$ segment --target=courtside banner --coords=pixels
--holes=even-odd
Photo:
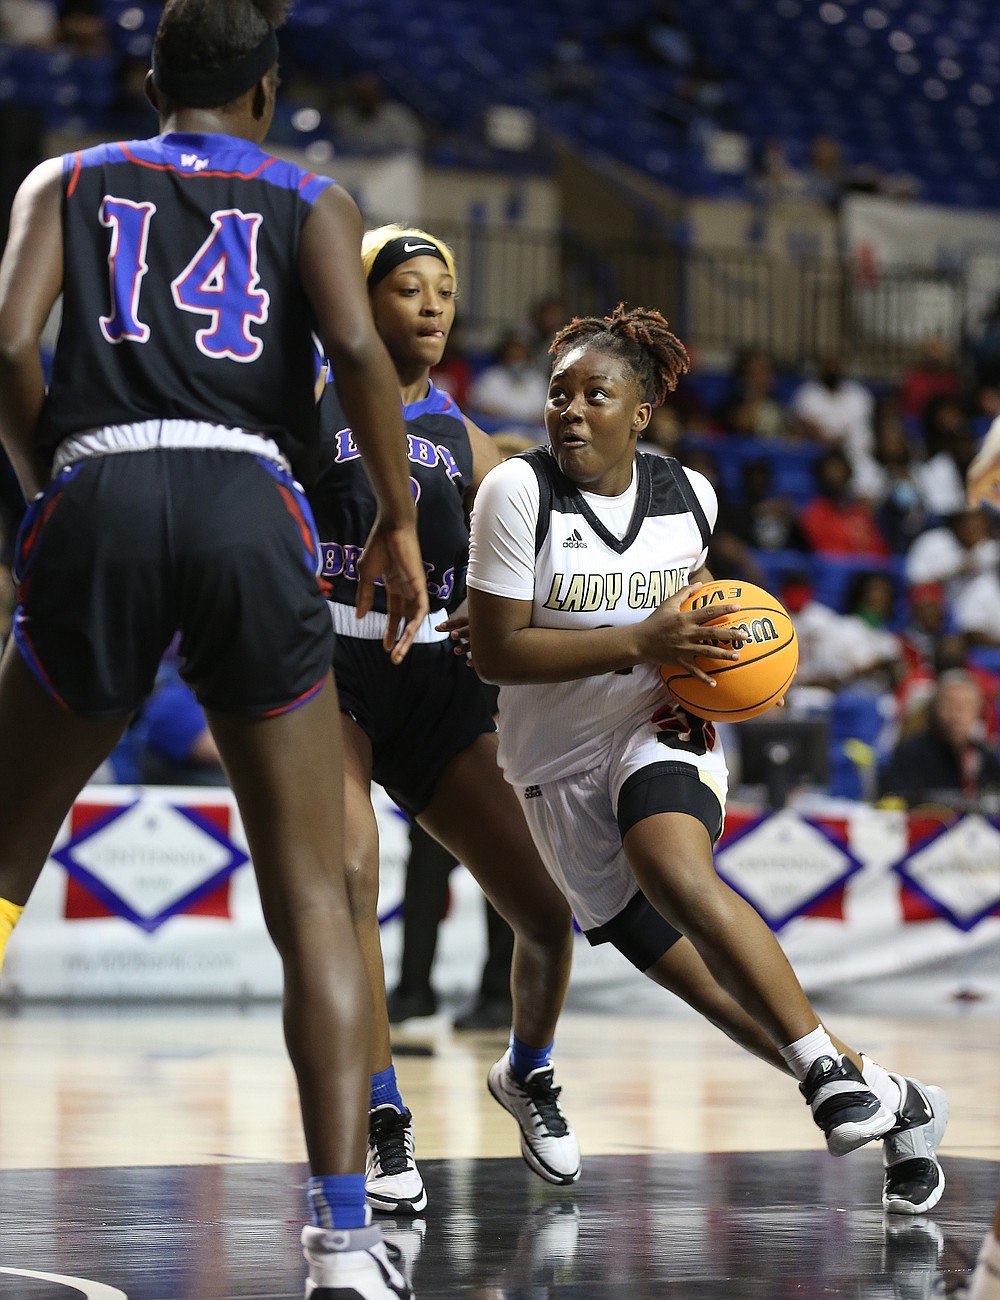
[[[0,998],[154,999],[159,998],[278,998],[281,990],[281,967],[264,926],[249,851],[234,800],[226,789],[92,786],[81,795],[62,829],[34,894],[9,944]],[[718,871],[771,925],[808,992],[953,964],[972,969],[985,953],[1000,951],[1000,821],[976,815],[888,812],[837,800],[774,812],[731,804],[716,859]],[[433,983],[443,996],[474,993],[487,946],[482,896],[463,867],[452,873],[450,909],[440,929]],[[379,787],[372,788],[381,841],[380,914],[388,987],[395,981],[401,951],[403,890],[409,841],[407,820]],[[576,946],[573,984],[607,987],[637,976],[609,945],[593,949],[582,940]]]

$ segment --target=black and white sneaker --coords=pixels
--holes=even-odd
[[[553,1067],[549,1065],[532,1071],[522,1080],[516,1079],[510,1068],[510,1050],[489,1069],[487,1082],[491,1093],[498,1103],[517,1119],[521,1133],[520,1143],[522,1156],[530,1168],[546,1181],[559,1185],[573,1184],[580,1178],[581,1160],[579,1144],[563,1113],[558,1100],[561,1090],[553,1085]]]
[[[895,1126],[884,1136],[883,1151],[885,1174],[882,1201],[888,1213],[914,1215],[926,1212],[938,1203],[945,1187],[945,1175],[935,1155],[948,1123],[949,1107],[947,1095],[939,1087],[927,1086],[912,1078],[893,1074],[903,1098]]]
[[[367,1202],[374,1211],[394,1215],[411,1216],[419,1213],[427,1206],[427,1195],[414,1155],[413,1121],[411,1112],[388,1103],[372,1109],[369,1114],[369,1130],[365,1180]]]
[[[301,1235],[303,1253],[310,1270],[305,1285],[305,1300],[413,1300],[413,1292],[398,1268],[398,1252],[383,1241],[380,1228],[373,1226],[346,1231],[306,1226]]]
[[[825,1132],[828,1149],[834,1156],[842,1156],[883,1135],[896,1124],[896,1116],[884,1106],[876,1095],[869,1089],[860,1072],[848,1058],[825,1056],[815,1061],[799,1088],[811,1108],[815,1122]]]

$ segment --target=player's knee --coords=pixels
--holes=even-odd
[[[345,877],[350,908],[355,924],[366,922],[377,916],[378,890],[379,883],[377,856],[367,852],[349,852],[345,861]]]
[[[561,955],[572,945],[572,919],[568,906],[560,896],[557,902],[534,911],[517,925],[512,926],[518,939],[549,955]]]

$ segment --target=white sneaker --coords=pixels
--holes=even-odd
[[[939,1202],[945,1186],[945,1175],[935,1155],[948,1123],[950,1105],[943,1089],[924,1085],[912,1078],[894,1074],[892,1078],[899,1085],[902,1097],[896,1125],[883,1138],[884,1167],[883,1207],[890,1213],[915,1215],[928,1211]]]
[[[561,1089],[553,1086],[553,1067],[549,1065],[532,1071],[522,1081],[515,1078],[510,1068],[510,1050],[489,1069],[487,1083],[492,1096],[517,1119],[521,1132],[521,1150],[523,1158],[530,1168],[546,1181],[559,1185],[568,1185],[579,1180],[581,1169],[581,1156],[578,1142],[563,1113],[558,1101]]]
[[[397,1252],[385,1245],[378,1227],[371,1226],[347,1231],[306,1226],[301,1236],[304,1257],[309,1267],[309,1274],[305,1286],[305,1300],[373,1300],[413,1300],[413,1293],[396,1266]]]
[[[848,1058],[827,1056],[816,1059],[799,1089],[810,1106],[816,1124],[824,1130],[829,1152],[836,1156],[845,1155],[870,1141],[887,1133],[896,1123],[896,1116],[885,1107],[864,1081],[863,1076]]]
[[[427,1206],[426,1190],[415,1161],[412,1114],[407,1108],[402,1111],[390,1103],[373,1108],[369,1114],[369,1131],[366,1161],[366,1199],[372,1209],[381,1213],[411,1216],[417,1214]]]

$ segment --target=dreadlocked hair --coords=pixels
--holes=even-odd
[[[255,49],[267,35],[269,26],[276,28],[283,24],[294,0],[167,0],[155,36],[156,56],[175,73],[213,72],[233,64]]]
[[[686,348],[670,330],[666,319],[657,309],[629,308],[620,302],[611,314],[603,317],[575,317],[555,335],[549,350],[556,362],[572,347],[585,345],[620,358],[634,375],[645,399],[659,406],[675,388],[680,377],[689,370],[690,363]]]

